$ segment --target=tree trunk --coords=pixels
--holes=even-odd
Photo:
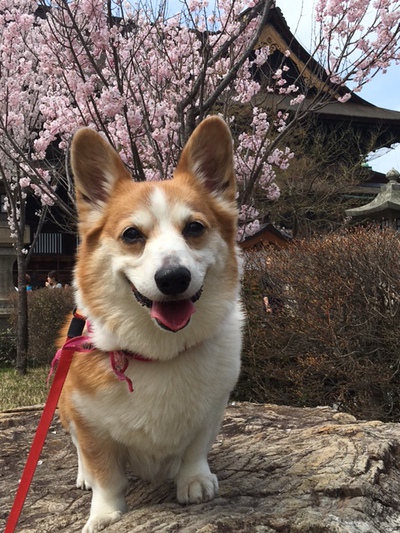
[[[26,285],[26,261],[22,252],[18,250],[17,254],[18,276],[18,293],[17,314],[18,318],[17,329],[17,348],[16,369],[21,374],[25,374],[27,370],[28,350],[28,309]]]

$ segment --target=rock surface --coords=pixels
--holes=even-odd
[[[129,511],[120,522],[108,528],[107,533],[147,532],[220,533],[238,532],[275,533],[400,533],[400,424],[357,421],[350,415],[327,408],[303,409],[272,405],[243,404],[228,406],[221,433],[210,454],[211,469],[219,476],[220,496],[206,504],[183,507],[176,502],[174,487],[168,483],[156,486],[138,480],[132,477],[127,498]],[[17,529],[18,533],[80,532],[87,518],[90,504],[90,493],[75,489],[76,459],[74,448],[55,416]],[[0,528],[3,529],[41,412],[39,407],[0,413]]]

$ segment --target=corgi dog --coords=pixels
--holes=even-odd
[[[218,493],[218,478],[210,471],[207,456],[218,432],[228,399],[239,375],[243,315],[239,293],[240,259],[236,244],[237,221],[236,194],[232,139],[228,126],[219,117],[208,117],[196,128],[185,146],[172,179],[160,182],[134,182],[118,154],[102,136],[87,127],[77,131],[71,145],[71,164],[75,182],[80,241],[74,275],[74,285],[77,307],[89,324],[87,334],[93,349],[86,353],[75,352],[59,403],[59,414],[64,428],[70,433],[77,450],[78,462],[77,487],[92,490],[90,516],[82,532],[95,533],[118,521],[126,510],[125,491],[127,487],[126,467],[145,480],[173,479],[175,483],[178,501],[183,504],[206,502]]]

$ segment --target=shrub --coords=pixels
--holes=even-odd
[[[11,328],[6,330],[0,330],[0,367],[10,367],[14,365],[16,357],[16,338]]]
[[[29,345],[28,349],[29,359],[29,364],[32,366],[46,365],[51,362],[56,350],[55,346],[55,342],[58,336],[60,328],[64,323],[67,315],[72,311],[74,306],[72,289],[68,288],[51,290],[46,288],[41,289],[28,292],[28,331]],[[16,334],[17,316],[16,306],[18,294],[13,294],[11,298],[13,305],[13,312],[10,318],[10,323],[13,330]]]
[[[384,420],[400,420],[400,278],[399,274],[400,254],[400,235],[394,231],[369,228],[309,241],[298,242],[284,250],[269,249],[264,251],[247,253],[245,264],[245,275],[243,292],[248,318],[243,356],[243,370],[236,392],[236,398],[253,401],[282,403],[300,406],[335,405],[362,418],[378,418]],[[269,296],[272,312],[266,313],[262,300],[263,296]]]

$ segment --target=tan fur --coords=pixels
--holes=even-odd
[[[228,129],[221,119],[212,116],[197,128],[186,146],[172,180],[161,182],[134,183],[113,148],[95,132],[85,129],[77,132],[72,145],[72,165],[75,178],[81,242],[75,272],[75,285],[78,307],[91,320],[93,341],[99,349],[89,354],[76,353],[59,403],[61,422],[71,433],[78,450],[79,466],[77,486],[93,489],[91,514],[83,532],[92,533],[118,520],[124,511],[125,466],[128,461],[136,473],[145,478],[171,477],[176,480],[178,500],[183,503],[206,501],[217,493],[217,481],[207,465],[207,454],[218,430],[225,403],[238,375],[242,317],[238,296],[239,268],[235,241],[237,217],[235,202],[236,187],[233,166],[232,140]],[[202,286],[202,294],[194,304],[196,311],[186,326],[174,333],[159,327],[150,315],[150,311],[137,302],[131,289],[137,289],[152,301],[172,298],[160,293],[153,279],[154,272],[168,264],[185,266],[191,271],[191,281],[186,292],[173,298],[191,298]],[[125,382],[119,382],[110,367],[108,350],[128,350],[149,358],[151,362],[131,360],[127,372],[136,389],[131,395]],[[133,242],[124,242],[123,232],[133,225],[143,237]],[[191,220],[200,223],[205,227],[203,234],[187,234],[186,229]]]

